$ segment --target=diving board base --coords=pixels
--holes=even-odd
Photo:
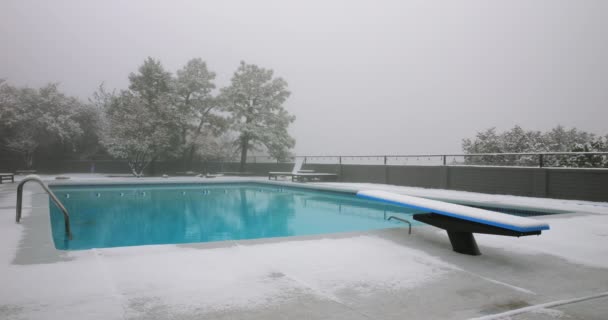
[[[475,239],[473,233],[469,232],[456,232],[447,230],[448,236],[452,245],[454,251],[463,254],[472,255],[474,256],[481,255]]]
[[[425,213],[423,214],[414,214],[413,218],[418,221],[446,230],[448,234],[453,250],[459,253],[471,255],[481,255],[473,234],[478,233],[520,237],[528,235],[540,235],[542,231],[521,232],[471,221],[456,218],[444,215],[433,213]]]

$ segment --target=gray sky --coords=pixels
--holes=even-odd
[[[373,1],[339,1],[317,0],[295,1],[149,1],[45,1],[3,0],[0,4],[0,77],[18,85],[38,86],[56,80],[67,93],[86,99],[103,80],[109,88],[126,88],[128,74],[136,69],[148,55],[160,59],[172,73],[193,57],[202,57],[218,75],[218,86],[226,85],[241,60],[268,68],[287,80],[292,94],[285,107],[298,118],[290,130],[297,140],[296,154],[392,154],[461,152],[461,138],[473,136],[476,131],[494,126],[503,131],[517,124],[527,129],[545,130],[559,124],[602,134],[608,133],[608,1],[507,0],[503,1],[433,1],[429,0]]]

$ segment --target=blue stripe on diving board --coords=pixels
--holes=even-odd
[[[474,218],[468,216],[464,216],[444,211],[438,210],[434,210],[427,208],[390,200],[380,198],[357,193],[358,197],[367,199],[391,204],[410,208],[440,214],[456,218],[465,220],[484,224],[498,227],[510,230],[521,232],[531,232],[544,230],[548,230],[551,228],[547,225],[545,225],[534,227],[521,227],[500,223],[494,221],[482,219]]]

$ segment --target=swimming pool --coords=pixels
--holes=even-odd
[[[52,232],[55,248],[63,250],[78,250],[96,248],[160,244],[172,244],[265,238],[361,231],[404,226],[402,222],[386,220],[392,215],[412,221],[413,226],[420,223],[412,220],[411,215],[418,212],[410,209],[358,198],[354,194],[333,192],[258,183],[215,183],[211,184],[106,185],[86,186],[50,186],[54,192],[70,212],[73,240],[66,239],[63,223],[63,216],[56,206],[50,202],[50,213]]]

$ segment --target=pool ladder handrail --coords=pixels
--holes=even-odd
[[[48,187],[38,175],[27,175],[19,184],[17,190],[16,222],[19,223],[21,218],[22,213],[22,209],[23,187],[26,182],[30,181],[34,181],[41,185],[46,192],[55,204],[62,212],[64,217],[65,229],[66,234],[69,240],[72,240],[72,235],[70,225],[70,217],[68,211],[55,195]]]
[[[394,219],[407,223],[409,227],[408,232],[408,234],[411,234],[411,229],[412,227],[411,222],[405,219],[395,216],[391,216],[386,220],[389,221],[392,219]]]

